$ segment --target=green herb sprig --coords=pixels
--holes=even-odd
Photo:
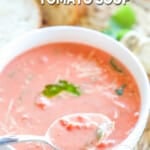
[[[127,85],[125,84],[122,85],[122,86],[115,90],[115,91],[118,96],[122,96],[124,93],[124,91]]]
[[[121,40],[128,32],[132,30],[132,28],[136,23],[136,15],[134,11],[134,10],[131,5],[128,4],[128,5],[119,6],[116,10],[111,17],[109,21],[109,25],[108,28],[104,29],[104,31],[101,31],[104,33],[112,37],[117,40]]]
[[[119,66],[114,58],[112,58],[111,57],[110,64],[114,70],[120,73],[124,72],[123,71],[121,67]]]
[[[72,94],[78,96],[82,95],[81,94],[79,87],[78,87],[73,84],[68,82],[69,81],[63,80],[58,80],[60,81],[56,84],[49,84],[45,86],[43,91],[42,92],[43,95],[48,98],[51,98],[61,93],[61,92],[65,92],[64,91]]]
[[[104,131],[100,128],[98,128],[96,132],[96,136],[98,141],[101,141],[103,139],[104,135]]]

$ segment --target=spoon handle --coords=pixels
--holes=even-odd
[[[50,144],[41,136],[37,136],[29,135],[12,135],[10,136],[1,136],[0,139],[0,145],[13,144],[13,143],[28,142],[41,142],[46,144]]]
[[[48,145],[54,150],[60,150],[57,148],[51,143],[47,140],[46,141],[45,137],[41,136],[27,135],[12,135],[10,136],[1,136],[0,139],[0,146],[4,145],[17,143],[28,142],[39,142],[44,143]]]

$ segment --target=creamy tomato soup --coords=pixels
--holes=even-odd
[[[38,47],[26,52],[18,57],[8,64],[0,75],[0,135],[13,134],[27,134],[44,135],[51,123],[60,117],[70,114],[79,113],[100,113],[108,117],[114,124],[114,128],[108,137],[97,146],[93,145],[98,150],[109,150],[113,147],[119,144],[127,137],[134,127],[138,119],[140,107],[140,94],[136,83],[133,77],[126,67],[120,63],[117,59],[106,53],[102,50],[86,45],[71,43],[54,43]],[[74,141],[68,137],[74,130],[67,130],[61,139],[57,135],[57,141],[61,142],[65,146],[65,150],[78,150],[89,149],[86,147],[90,141],[78,140],[79,145],[85,145],[82,147],[74,146]],[[44,146],[40,144],[26,143],[28,144],[21,144],[15,145],[17,149],[26,150],[44,150]],[[82,131],[75,135],[79,140],[84,132]],[[60,130],[56,129],[55,133]]]

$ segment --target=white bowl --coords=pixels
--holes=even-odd
[[[17,40],[4,49],[0,51],[0,71],[2,71],[5,66],[13,59],[18,55],[19,55],[33,47],[36,47],[47,43],[60,42],[75,42],[87,44],[104,50],[120,60],[129,70],[131,72],[135,79],[139,88],[141,96],[141,107],[139,119],[135,127],[129,136],[118,146],[113,149],[118,150],[131,150],[137,143],[139,139],[142,134],[146,124],[149,112],[150,100],[150,89],[148,79],[145,72],[143,68],[139,62],[136,58],[129,50],[119,43],[107,36],[99,32],[83,28],[77,27],[60,26],[58,27],[54,27],[46,28],[35,30],[29,33],[22,37],[21,37]]]

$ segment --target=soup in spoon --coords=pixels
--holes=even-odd
[[[77,113],[79,114],[75,114],[67,115],[61,118],[56,120],[50,127],[47,133],[47,137],[49,137],[50,141],[57,147],[61,150],[78,150],[82,149],[88,150],[93,149],[102,148],[104,143],[106,142],[108,137],[112,132],[114,128],[114,124],[113,123],[110,119],[103,115],[99,113]],[[67,143],[63,141],[66,139],[67,141]]]

